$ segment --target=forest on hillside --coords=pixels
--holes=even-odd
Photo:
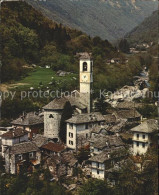
[[[148,43],[152,42],[157,43],[158,39],[158,30],[159,22],[158,17],[159,11],[155,11],[151,16],[146,18],[142,23],[135,28],[129,33],[125,36],[131,45],[138,43],[138,44],[143,43]]]
[[[109,64],[106,62],[112,58],[125,59],[127,56],[119,51],[106,40],[103,40],[99,37],[91,37],[78,30],[68,28],[54,22],[45,17],[39,12],[25,2],[4,2],[2,5],[1,17],[2,21],[1,25],[2,45],[1,49],[2,67],[2,82],[6,84],[17,82],[21,82],[23,78],[26,78],[30,72],[34,72],[37,70],[30,67],[34,64],[38,67],[45,67],[45,65],[50,65],[52,70],[56,73],[57,70],[62,70],[74,72],[78,75],[79,63],[76,57],[76,52],[92,52],[94,63],[94,82],[93,87],[95,91],[94,95],[99,97],[99,89],[109,91],[113,91],[127,84],[132,84],[133,76],[139,74],[144,64],[143,60],[141,56],[129,56],[129,63]],[[18,116],[23,111],[27,111],[35,110],[47,103],[51,99],[44,100],[40,99],[34,100],[27,100],[21,101],[18,92],[17,97],[13,101],[6,99],[3,103],[2,108],[3,118],[9,117],[10,118]],[[71,90],[78,89],[79,85],[78,82],[71,81],[72,83],[65,82],[65,85],[59,86],[50,85],[50,90],[55,90],[56,88],[64,90]]]
[[[29,70],[28,67],[34,64],[41,66],[50,65],[53,70],[62,70],[78,72],[78,59],[74,57],[77,52],[92,52],[94,61],[95,88],[105,88],[109,90],[113,90],[131,81],[133,75],[137,74],[141,69],[140,59],[131,57],[129,64],[123,64],[111,67],[106,63],[108,59],[115,57],[123,58],[124,56],[106,40],[103,40],[99,37],[92,38],[78,30],[67,28],[48,19],[25,2],[4,2],[2,5],[1,19],[2,18],[1,30],[2,40],[2,49],[1,53],[2,57],[2,82],[6,82],[16,80],[20,80],[22,77],[26,76]]]

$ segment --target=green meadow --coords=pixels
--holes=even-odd
[[[63,85],[67,82],[68,83],[73,83],[78,80],[78,75],[76,74],[71,73],[65,76],[58,76],[54,70],[45,68],[38,67],[32,71],[24,78],[18,81],[14,84],[11,85],[11,88],[21,89],[28,89],[32,88],[36,89],[41,88],[49,88],[50,84],[51,83],[52,83],[57,86]]]

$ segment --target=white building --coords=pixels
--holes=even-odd
[[[102,124],[105,120],[101,113],[95,112],[97,113],[88,113],[76,115],[66,121],[67,125],[67,130],[66,143],[68,148],[77,150],[77,147],[82,147],[87,141],[90,136],[91,131],[90,131],[94,126]]]
[[[101,152],[100,153],[96,155],[91,157],[89,160],[91,163],[91,176],[94,178],[99,179],[103,179],[101,180],[107,179],[106,169],[107,170],[111,169],[109,168],[114,168],[115,164],[118,162],[119,162],[125,158],[127,154],[126,155],[125,148],[123,147],[118,147],[116,148],[110,148]]]
[[[139,125],[131,129],[131,130],[133,133],[133,154],[135,155],[140,154],[138,155],[145,154],[147,152],[148,148],[152,143],[152,134],[156,131],[158,130],[158,124],[157,120],[151,119],[146,121],[145,121]]]
[[[4,158],[4,153],[6,149],[10,146],[14,146],[12,145],[17,144],[23,142],[28,141],[28,132],[23,129],[19,128],[15,129],[14,129],[7,132],[2,135],[1,134],[2,144],[2,155]]]

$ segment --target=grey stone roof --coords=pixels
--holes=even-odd
[[[65,152],[61,154],[63,159],[63,161],[64,163],[69,165],[70,166],[74,166],[78,161],[73,154],[74,153],[67,152]]]
[[[149,119],[151,120],[147,120],[142,123],[139,125],[131,129],[131,131],[136,132],[151,133],[157,130],[159,130],[158,123],[158,121],[154,119]]]
[[[28,134],[28,132],[21,128],[16,128],[18,129],[14,129],[7,132],[0,136],[3,138],[9,139],[13,139],[19,137],[21,137],[27,134]]]
[[[103,115],[104,118],[106,123],[115,123],[117,119],[116,119],[115,115],[109,114],[105,115]]]
[[[16,144],[11,147],[10,148],[10,153],[12,154],[16,154],[14,155],[19,154],[23,154],[31,152],[34,152],[39,150],[35,143],[33,142],[24,142],[22,143]]]
[[[73,106],[74,106],[80,109],[86,109],[87,107],[83,100],[81,99],[83,98],[77,97],[79,96],[73,97],[69,96],[71,97],[66,97],[70,103],[72,107]]]
[[[81,58],[79,59],[92,59],[92,53],[82,52],[84,53],[78,53],[75,55]]]
[[[95,113],[89,113],[81,114],[74,116],[71,118],[67,120],[66,121],[66,122],[76,124],[90,123],[95,122],[100,122],[104,121],[104,118],[102,114],[97,112],[93,112]]]
[[[114,112],[115,116],[118,118],[125,119],[136,118],[141,117],[141,115],[138,111],[134,109],[129,109],[131,110],[121,110]]]
[[[116,107],[116,108],[121,109],[130,109],[137,108],[141,106],[139,103],[137,103],[130,101],[122,101],[124,102],[119,102]]]
[[[103,149],[104,148],[110,148],[124,146],[124,144],[121,139],[121,138],[115,135],[108,136],[100,135],[96,135],[95,137],[91,138],[91,140],[90,141],[95,148]]]
[[[109,160],[109,153],[106,151],[105,151],[101,152],[101,153],[90,158],[89,157],[89,161],[96,162],[104,163],[105,161]]]
[[[45,110],[63,110],[66,103],[67,102],[69,102],[67,98],[63,97],[61,98],[56,98],[48,104],[42,108]]]
[[[69,165],[71,167],[75,165],[78,161],[74,156],[73,153],[67,152],[62,153],[59,157],[58,155],[54,155],[50,156],[47,160],[47,164],[50,165],[56,164],[56,165],[60,164],[58,165],[66,164],[64,165]]]
[[[33,142],[38,146],[36,147],[40,147],[48,142],[48,139],[42,135],[41,134],[37,134],[33,139]]]
[[[120,122],[115,125],[112,125],[109,129],[110,132],[114,133],[118,133],[122,131],[126,125],[127,123],[127,119],[121,119]]]
[[[99,154],[94,156],[90,158],[89,157],[89,161],[103,163],[108,160],[115,158],[122,157],[120,156],[124,156],[128,155],[123,152],[125,152],[125,148],[123,147],[117,147],[119,148],[108,149],[110,150],[105,150],[100,153]]]
[[[97,134],[101,133],[102,130],[107,131],[108,128],[109,130],[109,126],[105,125],[98,125],[100,126],[96,126],[92,128],[91,133],[96,133]]]
[[[29,126],[35,125],[42,124],[44,123],[44,119],[43,115],[36,114],[35,112],[31,112],[26,114],[25,114],[21,116],[17,119],[12,121],[11,124],[14,125]]]

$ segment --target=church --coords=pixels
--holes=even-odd
[[[98,126],[104,119],[100,113],[92,113],[92,99],[93,77],[93,61],[91,53],[79,53],[79,72],[80,70],[79,78],[79,85],[80,91],[74,91],[71,96],[64,97],[60,98],[56,98],[51,102],[47,105],[43,107],[44,111],[44,136],[48,138],[56,141],[60,141],[61,122],[63,118],[63,114],[66,113],[65,119],[66,131],[66,143],[69,148],[76,149],[76,142],[78,133],[82,134],[85,137],[89,137],[88,129],[93,126],[97,124]],[[72,109],[72,115],[67,117],[67,111]]]

